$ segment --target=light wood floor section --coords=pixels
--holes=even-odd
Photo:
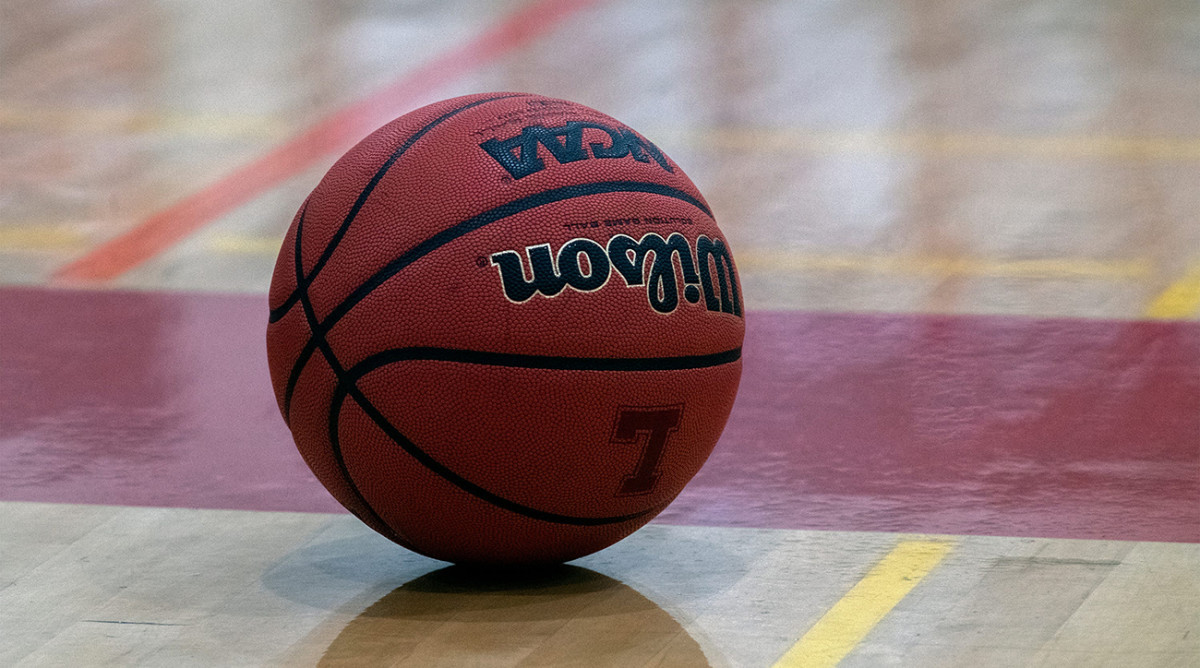
[[[903,537],[891,534],[696,528],[652,525],[613,548],[538,577],[492,580],[413,555],[385,541],[349,516],[7,503],[0,508],[0,665],[299,665],[498,666],[604,665],[619,666],[770,666]],[[941,537],[954,543],[950,553],[845,659],[843,666],[1190,666],[1200,654],[1200,549],[1198,545],[975,537]]]

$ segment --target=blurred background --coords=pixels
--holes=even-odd
[[[0,0],[0,665],[347,665],[556,665],[571,660],[623,666],[1193,666],[1200,655],[1200,6],[1196,0],[241,0]],[[659,519],[626,540],[546,579],[495,584],[397,548],[342,511],[300,460],[275,404],[262,352],[269,280],[283,236],[301,202],[341,153],[378,126],[429,102],[479,91],[525,91],[582,102],[635,127],[679,163],[706,196],[737,261],[748,316],[741,394],[710,462]]]
[[[1107,318],[1195,318],[1200,307],[1200,189],[1200,8],[1192,1],[1006,1],[794,2],[780,0],[522,3],[518,2],[195,2],[6,0],[0,13],[0,280],[52,284],[69,264],[357,103],[372,101],[342,133],[233,205],[222,208],[137,263],[88,282],[142,288],[262,292],[280,240],[298,204],[336,157],[367,131],[416,106],[454,95],[490,90],[519,90],[572,99],[605,111],[646,134],[679,162],[706,195],[737,254],[750,308],[1005,314]]]

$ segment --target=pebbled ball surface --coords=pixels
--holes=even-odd
[[[280,250],[271,286],[267,346],[272,380],[280,408],[303,458],[334,497],[372,528],[401,545],[434,558],[463,563],[522,564],[568,561],[603,548],[634,532],[669,504],[705,462],[724,426],[737,391],[744,326],[740,292],[730,252],[701,195],[679,167],[646,140],[614,119],[579,104],[528,94],[490,93],[445,100],[404,115],[371,134],[337,161],[299,210]]]

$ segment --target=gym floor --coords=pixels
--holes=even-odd
[[[1192,0],[904,0],[899,2],[750,0],[301,1],[5,0],[0,22],[0,665],[823,666],[1200,666],[1200,132],[1200,6]],[[591,105],[640,130],[682,166],[705,194],[735,253],[748,312],[742,386],[732,417],[708,465],[660,518],[610,549],[534,576],[493,579],[404,551],[347,515],[308,472],[278,414],[265,363],[266,290],[283,235],[303,199],[341,152],[387,120],[443,97],[499,90],[529,91]]]

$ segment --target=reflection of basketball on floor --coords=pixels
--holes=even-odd
[[[543,571],[543,575],[524,578],[487,578],[460,567],[449,567],[418,578],[384,596],[347,625],[321,658],[320,666],[351,665],[423,666],[500,665],[557,666],[584,663],[589,666],[705,666],[710,665],[699,645],[674,618],[628,585],[587,569],[564,565]]]

